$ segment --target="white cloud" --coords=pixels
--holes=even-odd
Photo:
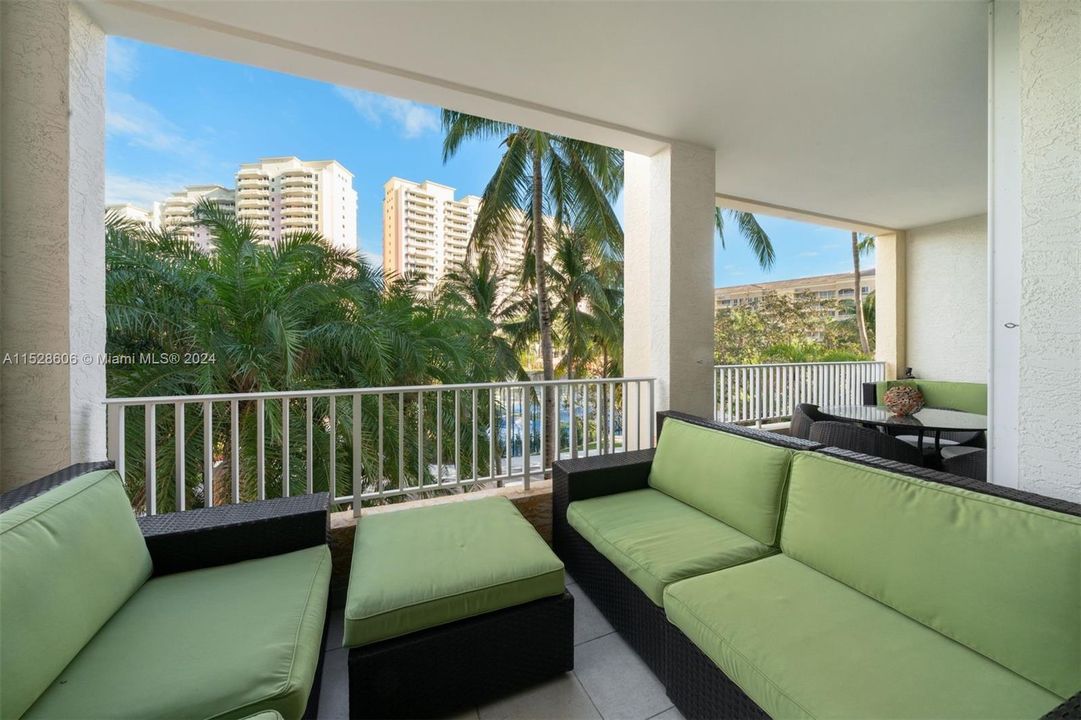
[[[440,128],[440,118],[436,108],[411,101],[351,88],[336,86],[335,90],[338,95],[352,106],[359,115],[374,125],[379,125],[385,120],[397,125],[402,136],[406,138],[415,138],[431,132],[438,132]]]
[[[108,40],[106,55],[108,80],[124,83],[130,82],[135,76],[138,70],[137,59],[137,48],[132,42],[113,37]]]
[[[373,267],[379,269],[383,268],[383,258],[382,254],[377,254],[361,250],[360,253],[360,257]]]
[[[799,253],[798,257],[818,257],[821,253],[817,251],[806,251]]]
[[[185,137],[180,129],[153,106],[123,92],[113,92],[108,95],[106,114],[106,128],[108,133],[115,136],[126,137],[131,145],[156,151],[172,153],[189,157],[199,149],[199,142]]]
[[[155,202],[163,201],[173,192],[180,189],[185,185],[184,181],[178,179],[160,180],[147,180],[114,174],[107,174],[105,179],[106,199],[106,204],[129,203],[150,210]]]

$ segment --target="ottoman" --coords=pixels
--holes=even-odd
[[[510,693],[573,668],[573,598],[565,592],[563,564],[507,498],[494,497],[360,517],[358,521],[344,616],[343,644],[349,648],[350,718],[420,717],[442,715]]]

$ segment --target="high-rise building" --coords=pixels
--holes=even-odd
[[[197,205],[204,200],[215,205],[222,210],[230,214],[235,213],[235,204],[234,191],[219,185],[192,185],[174,193],[161,203],[159,224],[162,230],[171,231],[194,242],[201,247],[206,248],[211,244],[208,230],[205,226],[196,222],[194,212]]]
[[[160,203],[155,202],[152,211],[130,203],[106,204],[106,214],[124,221],[141,224],[149,228],[158,228],[160,224]]]
[[[430,294],[444,275],[462,266],[465,261],[469,242],[482,200],[477,196],[468,195],[456,200],[454,188],[430,181],[419,183],[394,177],[385,184],[383,208],[383,261],[385,274],[407,275],[417,279],[417,291]],[[509,292],[516,282],[514,277],[522,265],[525,234],[524,214],[517,213],[514,231],[501,244],[499,256],[501,268],[512,276],[505,281],[505,291]]]
[[[276,244],[283,235],[301,231],[317,232],[333,245],[354,252],[358,250],[356,221],[357,209],[357,194],[352,185],[353,174],[336,161],[306,161],[291,156],[264,158],[258,162],[242,164],[236,175],[236,209],[238,218],[254,226],[262,239]]]

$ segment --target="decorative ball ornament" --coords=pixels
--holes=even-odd
[[[917,388],[909,386],[896,386],[888,389],[884,396],[884,405],[896,416],[908,416],[917,412],[924,406],[924,398],[922,394]]]

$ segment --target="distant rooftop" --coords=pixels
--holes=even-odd
[[[725,292],[780,291],[798,288],[805,288],[809,289],[813,286],[832,284],[854,280],[854,272],[810,276],[774,281],[725,286],[715,288],[715,292]],[[875,268],[861,269],[861,278],[875,278]]]

